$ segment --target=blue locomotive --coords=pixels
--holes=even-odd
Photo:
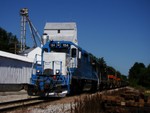
[[[32,75],[31,81],[32,85],[30,85],[30,87],[28,91],[29,95],[41,95],[45,96],[52,95],[56,96],[59,95],[63,95],[71,93],[79,93],[83,91],[84,89],[87,90],[93,90],[91,91],[97,90],[98,82],[98,76],[95,70],[95,66],[91,62],[90,55],[72,42],[64,41],[48,41],[42,48],[42,62],[39,66],[37,62],[35,65],[36,73]]]
[[[84,90],[87,90],[96,91],[98,87],[99,81],[98,75],[96,71],[96,68],[95,63],[92,62],[92,58],[89,53],[84,50],[78,46],[77,39],[75,36],[76,32],[76,24],[74,23],[50,23],[52,24],[47,23],[45,28],[45,32],[43,36],[43,44],[42,49],[41,60],[39,64],[37,60],[33,67],[33,71],[31,79],[31,84],[29,85],[27,90],[29,95],[50,96],[64,96],[67,94],[75,94],[80,93]],[[54,30],[56,30],[57,31],[53,34]],[[70,34],[70,37],[67,35]]]

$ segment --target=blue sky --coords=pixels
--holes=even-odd
[[[108,65],[115,67],[115,69],[119,71],[123,74],[128,75],[128,71],[135,62],[143,62],[147,66],[150,62],[150,0],[0,0],[0,27],[1,27],[14,34],[19,38],[20,36],[20,21],[19,10],[22,8],[29,8],[29,16],[34,25],[42,36],[44,26],[46,22],[76,22],[78,31],[78,41],[80,46],[89,52],[93,53],[97,57],[103,57]],[[32,40],[30,35],[27,35],[27,41],[28,45],[32,45]],[[29,30],[27,33],[30,34]]]

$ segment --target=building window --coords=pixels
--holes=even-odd
[[[60,33],[60,30],[58,30],[58,33]]]

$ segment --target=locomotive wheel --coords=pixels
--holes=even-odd
[[[74,95],[75,93],[76,88],[75,85],[76,83],[74,79],[73,78],[70,86],[70,95]]]
[[[99,86],[99,91],[102,91],[104,88],[104,83],[102,81]]]
[[[81,94],[83,90],[84,82],[85,81],[74,79],[72,79],[72,83],[70,89],[70,95],[79,94]]]
[[[33,96],[35,92],[35,87],[32,85],[28,85],[27,92],[29,96]]]
[[[92,81],[92,83],[91,92],[94,93],[97,91],[97,81]]]

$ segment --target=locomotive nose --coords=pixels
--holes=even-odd
[[[53,70],[51,69],[45,69],[43,74],[48,76],[53,75]]]

